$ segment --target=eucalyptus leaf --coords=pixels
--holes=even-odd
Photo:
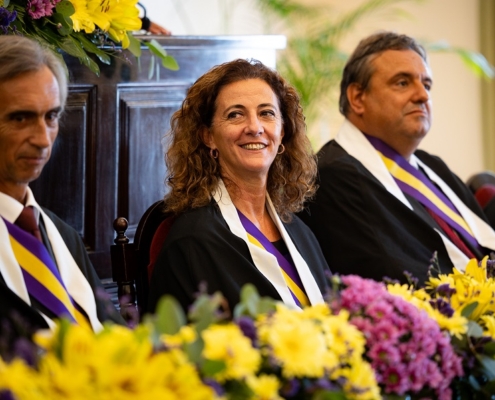
[[[52,15],[52,19],[57,25],[57,30],[60,35],[65,36],[69,35],[73,30],[73,27],[71,19],[64,16],[63,14],[59,13],[55,13]]]
[[[179,70],[179,66],[176,60],[171,56],[168,55],[161,58],[163,67],[164,67],[170,70],[175,71]]]
[[[66,17],[69,17],[75,13],[75,9],[73,5],[70,1],[64,0],[57,4],[55,8],[57,13],[59,13]]]
[[[181,306],[174,297],[167,295],[159,300],[156,310],[155,329],[161,334],[166,334],[173,335],[179,332],[180,328],[186,324],[186,316]]]
[[[154,55],[151,55],[149,66],[148,74],[148,78],[150,81],[153,77],[155,69],[156,60]]]
[[[10,0],[3,0],[3,7],[6,7],[10,4]]]
[[[204,294],[200,295],[190,308],[188,316],[190,320],[194,323],[198,332],[200,332],[213,323],[217,322],[222,319],[221,315],[218,312],[222,304],[226,302],[220,292],[215,292],[212,296]]]
[[[461,315],[466,318],[469,318],[478,305],[478,302],[475,301],[475,302],[469,304],[465,306],[462,310]]]
[[[467,335],[475,338],[479,338],[483,336],[483,330],[480,325],[473,321],[468,321],[468,330]]]
[[[142,42],[147,46],[151,53],[156,56],[160,59],[163,66],[164,67],[170,70],[175,70],[173,71],[179,70],[179,66],[175,59],[167,54],[166,50],[154,39]]]
[[[167,54],[164,48],[154,39],[151,40],[142,42],[150,49],[151,52],[160,58],[167,56]]]
[[[154,74],[155,74],[155,66],[156,62],[155,57],[152,53],[150,60],[150,66],[148,70],[148,79],[150,80],[152,79]]]
[[[140,57],[141,55],[141,42],[132,35],[133,34],[127,33],[128,38],[130,43],[128,49],[135,57]]]
[[[491,381],[495,380],[495,359],[492,359],[494,358],[483,355],[478,355],[478,358],[483,368],[483,371],[487,377],[489,381]]]
[[[192,343],[188,343],[184,345],[184,350],[188,356],[192,363],[193,362],[199,364],[202,360],[202,353],[204,346],[204,342],[201,337],[198,337],[197,340]]]
[[[201,370],[205,376],[210,377],[214,376],[216,374],[225,370],[226,368],[226,364],[224,361],[218,360],[205,360],[202,364],[201,366]]]

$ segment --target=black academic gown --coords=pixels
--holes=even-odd
[[[43,208],[43,210],[49,217],[55,225],[74,259],[96,294],[95,298],[97,309],[97,314],[100,321],[112,321],[121,324],[125,323],[109,298],[105,296],[104,289],[90,261],[83,243],[80,237],[76,231],[50,211]],[[41,316],[37,310],[38,309],[50,317],[53,317],[49,311],[33,299],[33,306],[29,305],[7,287],[5,282],[0,274],[0,324],[4,323],[4,325],[0,325],[0,329],[5,330],[12,330],[12,335],[29,335],[38,329],[48,327],[45,320]],[[40,230],[45,241],[46,241],[46,233],[42,222],[40,219]]]
[[[436,251],[442,273],[451,273],[453,265],[439,235],[433,228],[440,229],[433,219],[417,201],[406,195],[415,210],[410,209],[386,190],[384,186],[355,158],[348,154],[336,141],[332,140],[321,149],[318,154],[319,188],[314,199],[307,203],[305,210],[298,215],[311,228],[318,240],[327,261],[332,271],[342,274],[355,274],[380,281],[384,276],[407,282],[404,271],[411,272],[422,284],[427,278],[428,265]],[[482,219],[486,219],[476,200],[467,187],[447,166],[442,160],[418,149],[414,154],[443,179],[464,203]]]
[[[209,205],[189,211],[179,216],[174,223],[155,264],[150,283],[149,310],[153,312],[161,296],[169,294],[175,297],[185,310],[194,302],[200,283],[206,283],[208,293],[221,292],[228,302],[231,310],[239,301],[241,287],[248,283],[254,284],[261,295],[280,300],[280,296],[272,284],[262,275],[253,262],[248,248],[244,240],[236,236],[231,232],[216,203],[212,201]],[[317,241],[311,231],[295,216],[292,222],[284,225],[293,242],[310,269],[322,293],[325,294],[328,286],[328,267]]]

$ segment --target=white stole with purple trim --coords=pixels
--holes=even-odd
[[[61,276],[68,291],[72,297],[87,314],[93,329],[97,331],[101,330],[103,327],[97,316],[96,309],[96,304],[93,291],[86,278],[80,269],[77,265],[58,230],[51,220],[43,211],[36,202],[29,188],[28,189],[29,205],[35,206],[40,211],[52,248]],[[29,295],[22,274],[21,268],[16,259],[10,243],[8,230],[3,220],[0,217],[0,272],[8,287],[20,297],[28,304],[31,305]],[[40,313],[47,322],[50,327],[54,327],[53,321],[45,315]]]
[[[229,194],[222,180],[220,180],[217,190],[212,194],[219,207],[223,217],[227,223],[232,233],[245,241],[255,265],[262,274],[270,281],[277,291],[285,304],[293,307],[298,308],[288,288],[277,261],[276,257],[265,250],[255,245],[249,241],[247,233],[240,220],[236,208],[232,202]],[[307,264],[296,248],[277,214],[271,201],[267,193],[267,208],[270,215],[281,235],[288,249],[301,280],[309,300],[312,305],[324,302],[322,294]]]
[[[395,181],[375,149],[362,133],[349,121],[345,120],[335,139],[335,140],[347,153],[361,162],[364,166],[376,179],[380,181],[389,192],[406,206],[412,210],[413,208]],[[409,162],[414,166],[421,166],[430,179],[438,185],[443,192],[455,206],[470,228],[474,236],[480,245],[489,249],[495,250],[495,233],[491,227],[468,208],[441,178],[422,162],[413,154]],[[437,228],[435,230],[441,238],[452,262],[457,269],[464,271],[468,261],[467,256],[460,250],[441,232]]]

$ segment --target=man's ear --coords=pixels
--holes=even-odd
[[[212,136],[209,129],[205,126],[201,127],[200,136],[203,142],[207,147],[212,148],[213,144],[213,141]]]
[[[364,104],[363,99],[365,95],[365,92],[360,85],[356,83],[351,83],[347,88],[347,97],[349,102],[350,108],[353,113],[357,115],[362,115],[364,111]]]

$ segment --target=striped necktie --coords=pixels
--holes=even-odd
[[[237,211],[241,222],[248,235],[248,240],[255,245],[265,250],[275,256],[287,286],[296,304],[300,307],[310,305],[309,300],[304,290],[304,287],[296,268],[292,261],[283,256],[277,249],[255,225],[245,216],[238,210]]]
[[[474,255],[465,244],[460,242],[460,237],[467,243],[475,249],[481,249],[471,229],[454,205],[428,178],[425,174],[411,165],[406,159],[385,143],[378,138],[365,135],[369,141],[377,151],[388,170],[401,190],[421,203],[427,210],[430,214],[435,213],[434,220],[442,226],[444,231],[454,244],[470,258]]]
[[[9,237],[13,252],[21,268],[22,273],[29,295],[35,299],[53,314],[56,318],[60,318],[64,317],[83,326],[89,327],[88,321],[82,312],[75,307],[75,303],[68,293],[66,289],[58,269],[41,240],[38,226],[31,207],[26,207],[27,211],[23,211],[20,223],[27,227],[29,233],[20,227],[4,220],[8,230]]]

